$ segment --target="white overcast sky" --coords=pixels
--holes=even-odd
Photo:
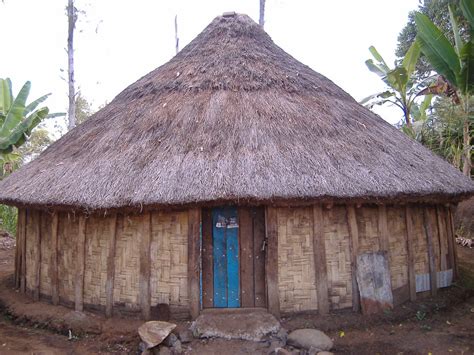
[[[147,73],[169,60],[174,54],[174,15],[178,14],[180,44],[181,48],[201,32],[214,18],[226,11],[245,13],[257,20],[260,0],[76,0],[77,7],[86,10],[86,16],[81,16],[77,26],[75,41],[76,82],[82,93],[95,107],[110,101],[121,91]],[[322,0],[267,0],[265,29],[277,45],[308,66],[326,76],[358,100],[383,89],[383,84],[377,76],[367,70],[364,61],[370,57],[368,47],[373,44],[389,63],[393,63],[398,34],[406,23],[409,11],[417,8],[418,0],[344,0],[340,1]],[[66,0],[4,0],[0,5],[0,28],[2,35],[2,52],[0,56],[0,77],[11,77],[15,94],[26,80],[32,81],[31,100],[49,92],[54,95],[46,102],[52,111],[67,111],[67,83],[60,78],[67,75],[59,70],[67,70],[66,41],[67,35]],[[397,108],[377,110],[388,122],[395,123],[402,117]]]

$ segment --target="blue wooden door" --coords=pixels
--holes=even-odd
[[[239,260],[238,219],[237,208],[233,207],[222,207],[212,209],[213,260],[214,307],[219,308],[233,308],[240,307],[240,291],[239,268]]]

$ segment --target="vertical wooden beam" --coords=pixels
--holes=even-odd
[[[328,287],[328,282],[326,260],[326,256],[324,236],[324,223],[323,210],[321,205],[313,205],[313,227],[312,231],[313,235],[313,246],[314,258],[315,276],[318,305],[319,314],[326,314],[329,312]]]
[[[83,310],[84,281],[85,265],[85,253],[86,231],[86,219],[85,215],[79,215],[79,225],[76,248],[76,259],[75,282],[74,286],[75,288],[75,311],[82,312]]]
[[[28,210],[24,209],[22,209],[21,218],[21,222],[22,226],[21,231],[21,274],[20,291],[23,293],[27,292],[26,291],[26,254],[27,232],[27,218]]]
[[[35,254],[34,267],[35,275],[34,282],[33,297],[35,301],[39,301],[40,295],[40,288],[41,266],[41,217],[42,213],[38,210],[39,211],[35,211],[35,219],[34,217],[35,225],[34,224],[35,232],[35,248],[34,246]]]
[[[357,258],[359,246],[359,235],[357,223],[356,213],[354,205],[347,205],[347,219],[350,241],[351,265],[352,287],[352,306],[353,310],[357,312],[360,311],[360,298],[358,286],[356,277],[357,267]]]
[[[441,208],[440,206],[436,206],[436,216],[439,236],[440,254],[440,264],[441,270],[447,270],[447,259],[446,240],[447,242],[446,228],[443,228],[443,217],[442,213]]]
[[[414,244],[415,234],[412,217],[413,209],[409,205],[405,205],[405,219],[406,227],[407,245],[408,273],[410,298],[411,302],[416,300],[416,287],[415,264],[415,255]]]
[[[255,273],[254,266],[254,252],[253,219],[249,208],[238,208],[239,228],[239,244],[240,252],[239,256],[241,300],[241,307],[246,308],[255,307],[255,288],[254,277]]]
[[[451,237],[451,241],[453,244],[452,252],[453,254],[453,265],[452,263],[453,271],[453,278],[456,279],[459,275],[458,263],[457,250],[456,243],[454,243],[455,238],[454,219],[453,217],[454,213],[454,208],[455,207],[451,206],[448,209],[448,221]]]
[[[202,278],[202,308],[213,308],[214,306],[213,263],[213,243],[212,228],[213,230],[212,215],[211,209],[202,209],[202,249],[201,256]]]
[[[115,258],[116,242],[117,220],[117,216],[115,213],[109,220],[109,231],[108,246],[107,267],[106,294],[106,317],[112,317],[113,313],[113,293],[114,289],[115,269]]]
[[[266,295],[265,272],[265,256],[266,252],[265,247],[265,212],[264,208],[258,207],[253,209],[252,216],[253,214],[253,230],[254,248],[253,246],[254,254],[254,263],[255,303],[255,307],[266,307]]]
[[[389,244],[389,236],[387,218],[387,210],[386,205],[379,205],[378,210],[378,222],[379,236],[380,250],[383,251],[387,252],[387,259],[389,262],[389,253],[390,249]]]
[[[188,293],[190,301],[190,311],[192,319],[199,317],[200,307],[200,236],[201,210],[198,208],[193,208],[188,211]]]
[[[150,256],[151,234],[151,213],[144,213],[140,219],[140,226],[139,230],[140,236],[140,262],[139,289],[141,310],[143,319],[148,320],[150,319],[151,311],[151,293],[150,289],[151,263]]]
[[[56,306],[59,302],[59,298],[58,275],[58,213],[54,211],[52,216],[51,233],[51,289],[52,303]]]
[[[433,243],[433,235],[429,216],[428,207],[423,207],[423,224],[427,240],[427,244],[429,264],[430,281],[431,295],[436,297],[437,291],[437,282],[436,263],[436,259],[435,261],[436,256],[434,252]]]
[[[266,248],[267,249],[266,256],[266,262],[265,266],[266,276],[267,301],[268,309],[275,317],[280,318],[279,290],[278,285],[278,231],[277,208],[268,206],[265,212]]]
[[[452,232],[450,216],[449,209],[449,207],[445,207],[444,210],[444,215],[446,230],[446,234],[448,245],[448,254],[449,268],[453,270],[453,279],[455,275],[455,241],[454,236]]]
[[[14,279],[15,283],[15,288],[18,289],[20,288],[21,280],[21,273],[22,251],[22,238],[23,234],[22,230],[23,226],[23,219],[24,209],[18,209],[17,228],[16,237],[15,260],[15,275]]]

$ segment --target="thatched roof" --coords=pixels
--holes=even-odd
[[[456,199],[474,193],[473,183],[452,166],[400,132],[375,114],[360,105],[349,95],[328,79],[299,62],[273,43],[271,38],[245,14],[232,17],[218,17],[173,59],[128,87],[108,105],[83,124],[74,129],[53,144],[35,160],[0,183],[0,202],[21,205],[42,205],[97,209],[221,202],[247,203],[286,201],[399,199],[432,200]]]

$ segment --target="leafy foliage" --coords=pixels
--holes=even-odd
[[[388,66],[383,58],[373,45],[369,49],[374,59],[369,59],[365,62],[369,70],[377,74],[388,88],[384,91],[370,96],[361,101],[361,104],[364,104],[371,109],[375,105],[382,105],[388,103],[392,104],[398,107],[402,110],[404,115],[405,125],[409,127],[411,124],[411,111],[417,97],[422,87],[426,85],[425,81],[420,82],[416,82],[412,76],[416,66],[420,53],[420,47],[418,41],[414,41],[410,48],[401,62],[392,69]]]

